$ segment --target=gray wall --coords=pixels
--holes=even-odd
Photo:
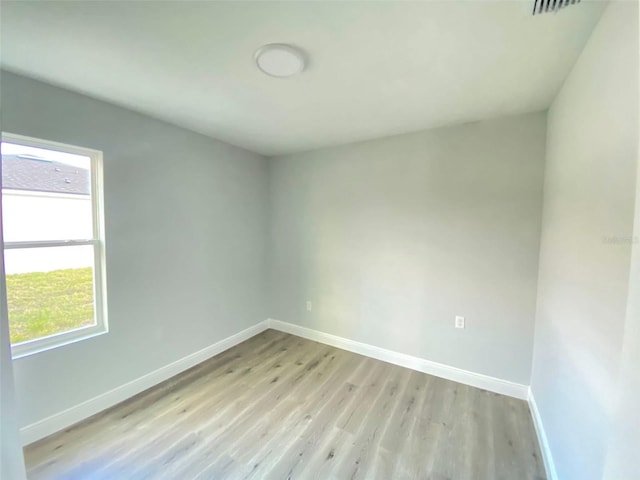
[[[534,323],[545,143],[545,114],[538,113],[427,131],[276,158],[270,161],[271,217],[270,253],[271,297],[270,317],[460,368],[524,384],[529,384]],[[467,329],[454,330],[454,315],[466,316]],[[306,312],[305,300],[313,301],[313,311]]]
[[[14,365],[21,426],[35,422],[139,377],[253,325],[265,318],[267,195],[267,159],[229,145],[78,94],[4,72],[2,76],[2,127],[4,131],[98,149],[104,152],[105,200],[109,334],[17,360]]]
[[[617,396],[617,378],[623,342],[630,261],[637,155],[638,117],[638,2],[613,2],[607,8],[582,54],[549,111],[548,118],[547,153],[532,388],[549,441],[559,476],[563,480],[583,480],[600,479],[603,472],[609,428],[609,416]]]

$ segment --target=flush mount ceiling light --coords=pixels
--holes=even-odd
[[[268,44],[258,49],[255,54],[255,60],[258,67],[261,71],[268,75],[281,78],[293,76],[303,71],[305,66],[305,56],[302,51],[290,45],[284,44]]]

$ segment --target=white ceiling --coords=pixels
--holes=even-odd
[[[266,155],[274,155],[463,122],[543,109],[547,108],[579,55],[605,4],[585,1],[552,14],[531,17],[532,0],[520,1],[344,2],[2,2],[2,68],[76,90],[168,121]],[[267,77],[256,68],[252,57],[258,46],[275,42],[291,43],[305,49],[311,61],[305,73],[294,78],[282,79]]]

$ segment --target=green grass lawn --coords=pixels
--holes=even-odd
[[[17,343],[90,325],[94,323],[93,288],[92,267],[60,270],[53,271],[6,275],[11,343]]]

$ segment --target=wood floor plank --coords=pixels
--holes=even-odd
[[[200,479],[296,479],[493,480],[502,479],[545,480],[544,467],[528,407],[524,402],[399,367],[270,329],[165,382],[91,418],[24,448],[29,479]]]
[[[120,478],[153,478],[155,472],[162,470],[162,475],[170,475],[177,460],[171,453],[172,446],[184,436],[195,431],[202,438],[215,433],[230,420],[242,418],[242,412],[252,406],[260,397],[256,398],[256,390],[261,387],[273,389],[277,388],[270,380],[276,369],[273,361],[262,361],[238,368],[235,377],[229,369],[225,373],[225,382],[219,385],[221,388],[195,403],[190,408],[174,409],[173,417],[179,417],[178,421],[172,421],[170,426],[162,430],[153,440],[153,452],[160,452],[149,457],[149,450],[141,451],[136,455],[127,454],[121,455],[119,461],[107,469],[107,475],[115,471]],[[322,352],[318,345],[301,349],[295,363],[302,362],[302,367],[294,367],[291,360],[292,370],[286,370],[291,377],[296,377],[298,371],[307,364],[317,362]],[[296,353],[295,345],[279,352]],[[185,424],[192,425],[192,429],[185,429]],[[188,458],[193,454],[190,450]],[[228,401],[233,398],[233,402]]]
[[[74,457],[81,460],[90,455],[96,456],[108,451],[113,457],[113,448],[123,444],[126,439],[125,433],[144,429],[146,425],[158,420],[152,415],[155,411],[162,415],[172,410],[168,407],[169,403],[184,401],[195,401],[199,394],[212,394],[205,389],[198,390],[200,386],[224,368],[226,375],[233,371],[234,365],[252,361],[259,364],[261,357],[254,355],[244,358],[254,351],[274,355],[288,343],[288,338],[279,332],[267,331],[203,363],[164,383],[130,399],[115,407],[93,417],[90,422],[84,422],[66,429],[63,434],[56,435],[57,442],[38,442],[29,447],[30,454],[35,458],[43,458],[50,464],[63,456],[66,463]],[[189,385],[192,395],[181,395],[183,385]],[[92,438],[91,444],[81,441],[88,437]],[[182,403],[177,403],[176,408],[182,407]],[[224,377],[217,382],[222,385]],[[117,415],[111,414],[117,409]]]

